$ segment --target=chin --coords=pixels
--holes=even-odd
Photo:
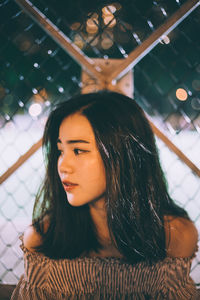
[[[85,197],[85,200],[83,196],[82,199],[77,199],[78,197],[71,193],[67,193],[67,199],[70,205],[75,207],[79,207],[88,204],[95,205],[96,207],[97,203],[99,205],[104,205],[105,201],[105,197],[104,199],[105,193],[103,193],[99,195],[94,195],[94,198],[89,199]]]
[[[72,201],[68,201],[69,204],[74,207],[79,207],[85,205],[85,203],[81,203]]]
[[[75,198],[74,195],[70,194],[67,194],[67,199],[69,204],[74,207],[79,207],[84,205],[87,204],[87,201],[82,201]]]

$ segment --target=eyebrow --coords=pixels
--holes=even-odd
[[[78,140],[67,140],[66,142],[67,144],[80,143],[84,143],[89,144],[89,142],[85,140],[80,139]],[[57,143],[62,143],[60,139],[59,140],[58,138]]]

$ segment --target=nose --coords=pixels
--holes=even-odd
[[[69,174],[73,173],[73,169],[74,169],[72,165],[72,161],[69,156],[65,155],[58,157],[58,169],[59,173],[64,174],[64,173]]]

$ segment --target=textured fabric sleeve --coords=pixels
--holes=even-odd
[[[54,299],[59,300],[56,296],[51,293],[49,293],[46,289],[37,287],[38,286],[33,286],[27,283],[25,279],[24,278],[24,274],[20,279],[18,284],[13,293],[11,297],[11,300],[56,300]]]
[[[173,260],[168,264],[167,265],[165,273],[165,285],[164,289],[165,299],[170,300],[196,300],[200,299],[200,294],[195,285],[194,282],[190,276],[191,260],[192,259],[188,258],[188,262],[184,264],[182,263],[182,259],[177,259]],[[186,258],[185,261],[187,260]]]
[[[21,277],[16,287],[11,296],[11,300],[48,300],[55,299],[48,294],[48,287],[47,289],[48,284],[47,280],[48,260],[46,260],[42,254],[40,254],[28,251],[24,246],[23,241],[23,234],[19,239],[23,242],[20,246],[24,254],[24,273]]]

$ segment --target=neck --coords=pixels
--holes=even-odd
[[[98,238],[100,242],[103,247],[103,249],[99,250],[98,253],[91,252],[90,254],[91,256],[110,257],[108,256],[114,257],[118,257],[122,258],[123,257],[121,253],[117,250],[115,246],[111,240],[109,231],[107,223],[107,215],[105,205],[105,200],[103,199],[95,203],[89,204],[90,213],[95,226],[97,231]]]
[[[106,245],[108,245],[110,242],[110,236],[108,227],[107,222],[107,215],[105,205],[105,198],[104,200],[103,198],[99,200],[90,204],[89,205],[90,213],[93,221],[96,228],[97,232],[100,242],[103,246]]]

